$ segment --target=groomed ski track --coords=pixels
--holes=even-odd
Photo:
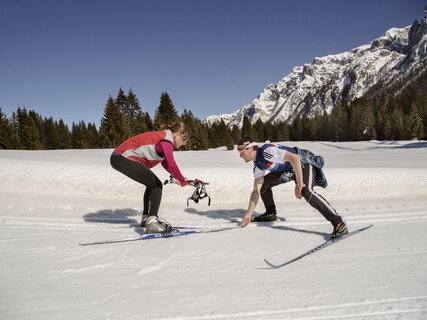
[[[367,142],[363,143],[308,143],[302,146],[325,155],[330,186],[326,190],[318,189],[345,217],[350,230],[373,224],[371,229],[281,269],[265,269],[264,256],[276,262],[290,259],[323,242],[333,228],[305,202],[294,199],[292,185],[274,189],[279,219],[273,223],[255,224],[243,229],[181,237],[123,243],[113,245],[80,247],[79,243],[141,235],[138,212],[144,189],[117,174],[108,165],[109,150],[25,152],[0,151],[0,319],[65,320],[83,319],[122,320],[156,319],[171,320],[221,319],[318,320],[322,319],[411,320],[426,320],[427,316],[427,148],[401,148],[414,142],[395,143]],[[239,221],[246,207],[251,187],[250,166],[241,163],[236,151],[177,152],[177,162],[184,164],[182,170],[187,176],[203,178],[212,183],[207,189],[213,201],[210,207],[203,201],[186,208],[186,200],[193,190],[172,186],[164,189],[163,217],[176,226],[207,228],[227,227]],[[362,163],[366,168],[354,167]],[[256,213],[263,213],[260,205]],[[212,163],[220,168],[213,170]]]
[[[34,319],[46,318],[70,307],[81,307],[83,312],[102,319],[104,312],[90,305],[108,303],[99,300],[99,285],[107,294],[101,295],[109,304],[117,305],[129,300],[138,303],[132,292],[137,292],[150,302],[150,293],[164,297],[158,302],[166,312],[156,309],[155,319],[360,319],[423,319],[427,314],[426,282],[424,273],[427,262],[427,246],[416,238],[422,239],[427,226],[427,214],[420,206],[388,207],[372,206],[349,208],[345,215],[350,228],[376,223],[370,231],[334,245],[283,269],[267,270],[263,261],[264,255],[278,260],[298,254],[324,240],[331,228],[312,212],[301,208],[286,216],[286,221],[251,225],[247,228],[218,233],[200,234],[190,237],[179,237],[147,242],[125,243],[95,248],[79,248],[78,243],[83,236],[87,240],[105,238],[138,232],[138,228],[132,228],[138,218],[128,208],[121,211],[92,215],[90,223],[74,218],[43,216],[38,208],[35,215],[24,213],[12,217],[1,214],[2,228],[1,253],[5,256],[15,251],[15,257],[8,262],[31,260],[36,264],[29,274],[40,279],[27,282],[26,288],[30,289],[52,277],[72,288],[71,293],[60,293],[59,283],[52,292],[44,292],[42,306],[31,306],[25,303],[32,296],[31,289],[18,294],[27,307],[23,309],[2,308],[1,313],[13,320],[32,313]],[[179,286],[180,303],[173,303],[175,293],[163,281]],[[132,310],[114,311],[122,319],[135,319]],[[235,223],[233,216],[228,222],[211,220],[221,228]],[[73,291],[79,287],[86,288],[82,296],[74,296]],[[125,219],[113,218],[121,213],[131,214]],[[199,222],[193,226],[200,228],[213,227]],[[162,276],[162,283],[151,280],[152,276]],[[6,263],[2,261],[2,271],[9,272]],[[248,239],[252,239],[250,247],[245,245]],[[85,279],[86,284],[79,283],[78,279]],[[180,304],[190,304],[190,310]],[[198,306],[192,313],[191,305]],[[121,281],[113,280],[117,275]]]

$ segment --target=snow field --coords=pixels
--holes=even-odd
[[[387,142],[372,141],[352,143],[306,142],[294,144],[324,156],[326,161],[325,171],[329,184],[327,189],[316,188],[345,217],[350,229],[375,224],[371,229],[283,268],[275,270],[268,269],[262,258],[280,263],[296,256],[325,240],[331,232],[331,226],[305,202],[294,199],[292,184],[278,186],[274,191],[280,219],[274,223],[252,224],[246,228],[214,233],[190,235],[176,238],[82,247],[78,243],[135,236],[142,233],[139,224],[143,188],[113,170],[109,165],[109,150],[19,151],[0,151],[0,303],[0,319],[297,319],[427,319],[427,313],[427,188],[427,143],[412,141]],[[252,185],[251,165],[243,162],[235,151],[210,150],[194,152],[176,152],[176,158],[184,175],[189,178],[199,178],[212,183],[206,187],[213,203],[208,207],[206,199],[186,207],[186,201],[194,189],[170,185],[164,187],[161,215],[175,225],[208,228],[230,226],[239,222],[247,206]],[[168,179],[168,174],[159,166],[154,169],[160,179]],[[255,212],[262,213],[264,209],[260,203]]]

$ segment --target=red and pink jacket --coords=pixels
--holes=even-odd
[[[174,144],[172,132],[169,129],[164,131],[147,132],[137,135],[126,140],[115,149],[114,153],[118,154],[128,159],[142,163],[149,168],[151,168],[161,163],[164,168],[170,173],[180,182],[185,182],[185,179],[182,175],[177,165],[173,156],[173,144]]]

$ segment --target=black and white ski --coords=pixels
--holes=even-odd
[[[78,245],[83,246],[94,245],[107,244],[125,242],[135,241],[142,240],[148,240],[162,238],[166,238],[182,236],[191,234],[204,233],[210,233],[228,230],[239,228],[242,228],[239,226],[231,226],[233,227],[228,227],[209,229],[197,229],[178,231],[167,233],[160,233],[144,234],[140,236],[118,239],[98,241],[94,242],[85,243],[81,243]]]
[[[349,233],[339,238],[329,240],[321,244],[302,254],[288,261],[281,264],[274,264],[269,261],[266,259],[263,260],[272,268],[280,268],[292,263],[303,258],[316,252],[331,245],[348,238],[356,234],[368,229],[374,225],[369,225],[369,226],[349,232]]]

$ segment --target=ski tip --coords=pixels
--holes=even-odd
[[[268,265],[272,268],[277,268],[277,266],[271,263],[271,262],[264,258],[265,263]]]
[[[371,228],[373,225],[374,224],[371,224],[367,226],[359,230],[361,231]]]
[[[82,246],[88,246],[97,244],[99,243],[80,243],[77,245]]]

